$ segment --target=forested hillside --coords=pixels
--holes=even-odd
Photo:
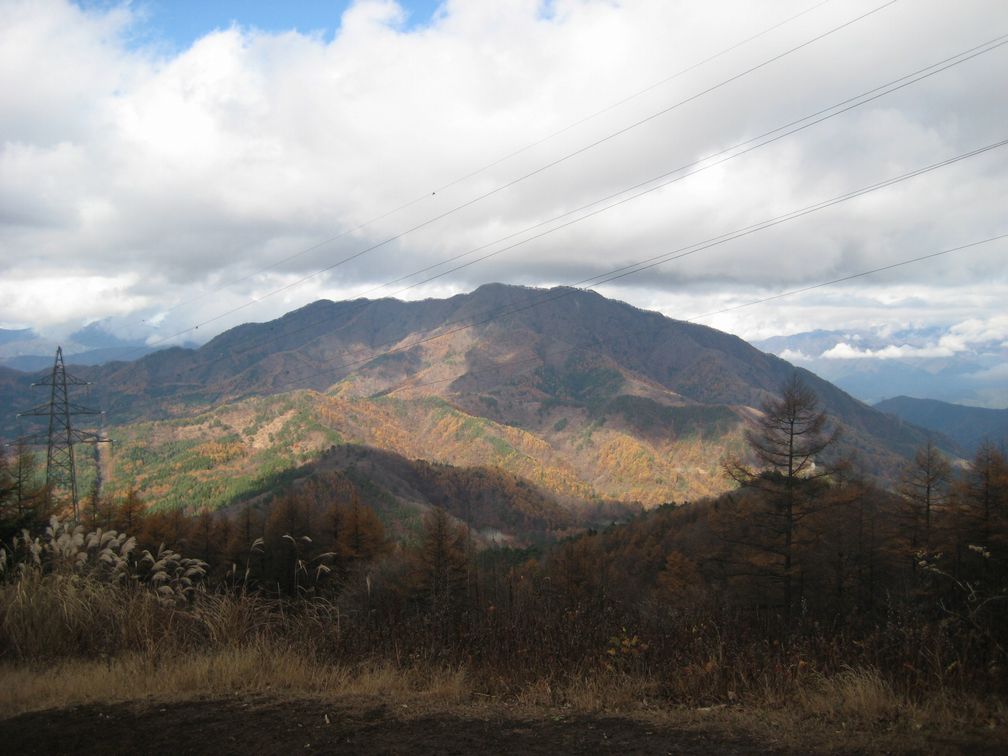
[[[102,481],[109,496],[139,490],[154,507],[215,508],[266,492],[278,477],[334,445],[352,442],[416,459],[465,467],[494,465],[566,503],[618,500],[651,506],[714,494],[729,487],[721,463],[742,451],[743,421],[795,371],[793,366],[714,329],[671,320],[585,291],[490,285],[446,300],[317,302],[270,323],[245,325],[222,334],[198,350],[171,349],[128,363],[114,363],[97,368],[69,366],[74,375],[96,382],[79,399],[108,410],[104,428],[114,445],[101,449]],[[862,404],[815,376],[799,370],[844,432],[830,453],[857,458],[868,474],[894,482],[900,465],[926,437],[921,430]],[[14,409],[39,401],[26,385],[32,377],[0,369],[0,391]],[[96,477],[93,461],[79,454],[82,496]],[[10,437],[31,430],[29,420],[4,417]]]

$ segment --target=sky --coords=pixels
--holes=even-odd
[[[1008,6],[1001,0],[781,0],[757,3],[740,0],[512,0],[251,2],[0,0],[0,328],[30,327],[56,339],[96,320],[112,333],[157,344],[204,340],[240,322],[268,320],[318,298],[441,297],[494,281],[536,286],[589,285],[613,271],[647,259],[662,263],[594,287],[605,295],[758,340],[816,330],[849,334],[820,346],[827,359],[940,359],[975,352],[1008,354],[1008,238],[752,306],[738,306],[1008,233],[1008,146],[997,147],[837,203],[829,201],[1008,139],[1008,44],[891,91],[876,89],[1008,33]],[[841,103],[874,91],[879,97],[815,123],[800,120]],[[910,329],[930,336],[914,341],[885,341]],[[810,125],[794,133],[773,132],[786,124]]]
[[[164,51],[178,54],[209,33],[237,26],[274,34],[295,31],[308,35],[319,34],[329,42],[340,25],[341,15],[353,4],[348,0],[297,0],[293,2],[277,2],[273,0],[149,0],[145,2],[134,2],[127,4],[134,21],[126,38],[134,47],[161,45]],[[404,14],[397,20],[397,28],[409,31],[430,23],[440,4],[436,0],[415,0],[398,3]],[[87,0],[76,4],[83,10],[100,14],[126,5],[115,0]]]

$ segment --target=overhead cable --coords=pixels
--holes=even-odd
[[[316,271],[237,306],[175,333],[147,343],[148,347],[167,342],[255,305],[271,297],[298,286],[320,275],[361,257],[495,195],[629,132],[682,106],[741,79],[895,4],[900,0],[889,0],[874,8],[767,59],[711,86],[594,141],[520,176],[461,203],[439,214],[383,239]]]

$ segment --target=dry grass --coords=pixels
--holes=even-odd
[[[9,653],[16,658],[43,659],[66,653],[108,654],[122,648],[142,648],[154,646],[162,638],[179,629],[172,627],[173,619],[181,621],[183,617],[164,607],[153,593],[130,586],[110,586],[73,573],[45,575],[30,571],[17,582],[0,586],[0,634]]]
[[[404,669],[380,662],[353,667],[325,662],[299,648],[262,641],[244,645],[182,654],[169,658],[135,652],[103,661],[67,660],[48,666],[36,663],[0,666],[0,719],[35,710],[58,709],[84,704],[263,697],[282,700],[331,699],[367,707],[377,704],[388,706],[389,716],[410,717],[439,712],[467,718],[520,718],[531,720],[572,716],[622,716],[652,726],[708,731],[720,737],[737,736],[762,745],[800,751],[895,752],[932,750],[936,741],[984,746],[1008,741],[1008,711],[992,702],[932,694],[924,705],[897,695],[874,670],[847,670],[837,676],[812,679],[792,699],[753,701],[743,704],[686,707],[655,697],[656,683],[620,673],[601,674],[556,684],[541,678],[516,692],[489,694],[475,690],[465,669],[418,667]]]
[[[106,536],[97,539],[53,526],[50,542],[23,540],[28,560],[12,564],[0,584],[0,670],[0,719],[28,711],[107,703],[245,697],[375,699],[404,714],[442,709],[470,718],[480,711],[503,710],[532,717],[571,713],[589,717],[614,714],[678,726],[745,734],[756,742],[804,751],[814,737],[855,750],[903,749],[900,739],[925,745],[928,733],[974,733],[978,743],[1007,741],[1008,713],[997,697],[946,684],[943,676],[925,676],[926,688],[907,681],[896,663],[878,669],[866,661],[834,672],[812,673],[804,658],[853,659],[837,646],[817,655],[814,643],[795,648],[756,642],[728,633],[683,632],[647,649],[636,647],[636,634],[624,629],[616,637],[590,615],[576,615],[582,634],[571,633],[571,614],[540,612],[534,603],[517,614],[525,624],[496,623],[488,613],[450,642],[443,614],[431,614],[424,623],[398,619],[391,634],[379,614],[343,613],[334,602],[320,598],[292,601],[244,591],[209,593],[190,590],[183,580],[192,566],[166,552],[142,562],[128,562]],[[938,670],[952,668],[942,656]]]
[[[919,713],[917,706],[905,697],[897,695],[892,686],[874,669],[856,669],[850,668],[831,676],[816,675],[799,689],[795,702],[802,711],[811,716],[870,724],[874,722],[916,718]]]
[[[72,659],[50,665],[0,665],[0,675],[6,684],[0,688],[0,718],[28,711],[66,707],[91,703],[109,703],[150,699],[163,700],[265,694],[330,695],[379,697],[389,700],[428,700],[449,705],[466,701],[471,694],[464,671],[456,669],[423,669],[399,670],[387,664],[365,664],[355,668],[322,662],[303,650],[262,641],[248,645],[185,653],[166,659],[154,654],[131,653],[101,661]]]
[[[876,669],[858,669],[850,668],[831,676],[815,676],[801,687],[791,701],[797,712],[804,717],[855,728],[874,729],[882,727],[918,730],[929,728],[950,731],[958,729],[1003,729],[1008,722],[1008,706],[996,697],[979,697],[960,690],[930,690],[916,698],[897,691]]]
[[[1008,710],[1002,702],[949,691],[930,691],[918,701],[896,691],[877,670],[848,668],[835,675],[810,675],[785,695],[770,687],[764,695],[749,694],[744,701],[703,705],[686,705],[668,697],[669,682],[609,670],[560,683],[544,679],[534,681],[508,699],[529,712],[556,711],[594,715],[618,714],[661,725],[732,733],[765,745],[798,751],[898,752],[933,750],[936,740],[974,744],[1008,743]]]
[[[658,685],[647,678],[615,672],[604,669],[565,681],[535,680],[520,690],[512,697],[518,705],[538,707],[561,707],[584,713],[613,712],[625,712],[645,709],[654,705]]]

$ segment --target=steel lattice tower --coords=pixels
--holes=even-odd
[[[75,443],[101,443],[110,441],[99,434],[80,430],[73,427],[70,417],[84,415],[102,415],[101,411],[82,406],[70,401],[68,386],[85,386],[91,384],[68,374],[65,369],[61,347],[58,346],[52,371],[46,379],[33,383],[32,386],[50,386],[50,398],[48,403],[40,405],[26,412],[19,413],[18,417],[27,416],[48,417],[46,480],[47,496],[51,498],[57,489],[69,492],[75,521],[79,519],[79,502],[77,489],[74,447]],[[41,445],[41,437],[34,441]]]

